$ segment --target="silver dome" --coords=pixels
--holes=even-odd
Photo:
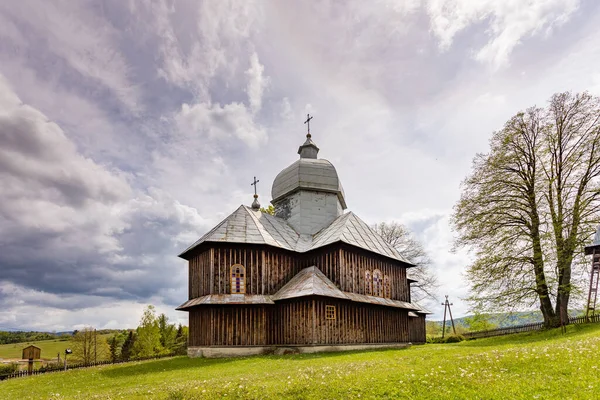
[[[312,158],[301,158],[280,172],[275,179],[272,188],[272,202],[276,202],[280,199],[287,195],[302,189],[323,192],[336,193],[344,210],[346,207],[345,197],[342,185],[335,168],[328,160]]]

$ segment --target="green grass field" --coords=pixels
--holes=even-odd
[[[21,358],[22,354],[22,349],[30,345],[34,345],[41,348],[41,358],[48,360],[57,358],[57,353],[61,352],[61,359],[64,354],[65,349],[72,347],[72,342],[69,340],[64,340],[56,339],[54,340],[48,340],[9,344],[0,344],[0,358],[6,359]],[[97,335],[102,336],[107,339],[112,335],[108,334],[109,335]]]
[[[48,340],[29,342],[24,343],[4,344],[0,344],[0,358],[21,358],[22,354],[22,349],[30,345],[34,345],[41,348],[41,355],[43,359],[48,359],[55,358],[60,351],[62,357],[66,348],[70,347],[71,343],[69,340],[56,340]]]
[[[189,399],[220,398],[276,399],[281,398],[314,399],[351,398],[468,399],[598,399],[600,395],[599,369],[600,365],[600,324],[584,326],[570,326],[566,335],[557,330],[535,333],[530,333],[451,344],[415,346],[409,349],[284,356],[262,356],[234,359],[190,359],[183,357],[61,372],[0,382],[0,397],[12,399],[112,399],[116,398]]]

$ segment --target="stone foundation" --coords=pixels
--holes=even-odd
[[[293,346],[264,346],[232,347],[188,347],[187,353],[189,357],[219,358],[228,357],[240,357],[257,355],[272,354],[278,355],[329,352],[351,351],[394,348],[398,349],[410,347],[412,343],[390,343],[388,344],[360,344],[338,345]]]

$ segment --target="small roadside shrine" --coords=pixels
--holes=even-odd
[[[29,345],[31,346],[25,347],[22,351],[22,359],[28,360],[28,372],[30,375],[33,371],[33,366],[34,360],[39,360],[41,357],[41,348],[38,347],[33,345]]]

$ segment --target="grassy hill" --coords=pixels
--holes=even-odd
[[[65,349],[72,347],[71,336],[66,336],[60,339],[48,340],[33,341],[21,343],[1,344],[0,347],[0,359],[4,359],[21,358],[22,354],[22,349],[30,345],[34,345],[41,348],[41,358],[47,360],[57,358],[57,353],[61,352],[61,358],[64,354]],[[102,335],[107,339],[112,335],[108,334]]]
[[[256,399],[301,398],[312,399],[335,398],[488,399],[553,399],[562,398],[597,399],[600,388],[597,377],[600,366],[600,324],[583,326],[569,326],[566,335],[556,330],[469,341],[456,344],[415,346],[409,349],[311,355],[265,356],[236,359],[189,359],[185,357],[74,370],[0,382],[0,393],[7,399],[59,398],[64,399],[110,398],[167,399],[242,398]]]
[[[496,313],[488,314],[488,318],[489,322],[499,328],[504,328],[516,326],[533,323],[543,322],[543,317],[540,311],[526,311],[524,312],[502,313]],[[472,317],[472,314],[464,317],[454,319],[455,324],[458,326],[462,326],[466,329],[468,329],[468,319]],[[579,310],[570,310],[568,315],[572,316],[583,315],[583,311]],[[434,321],[442,325],[442,320]],[[450,326],[450,321],[448,317],[447,326]]]
[[[22,349],[30,345],[34,345],[41,348],[41,355],[43,359],[47,359],[56,358],[57,353],[61,352],[61,358],[65,349],[70,347],[71,343],[70,338],[66,338],[64,339],[46,340],[21,343],[4,344],[0,345],[0,358],[20,358],[22,354]]]

